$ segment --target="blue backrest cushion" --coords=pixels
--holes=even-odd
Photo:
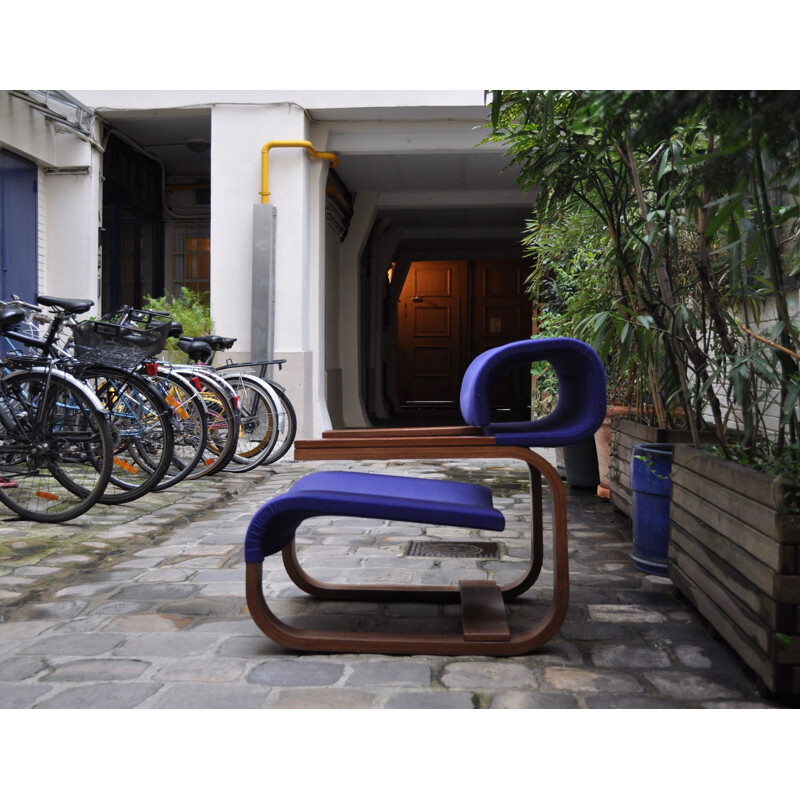
[[[602,423],[606,408],[606,379],[604,367],[597,353],[587,344],[579,340],[563,337],[523,340],[489,350],[479,355],[469,366],[462,382],[460,399],[462,415],[467,424],[483,428],[485,435],[494,435],[498,444],[509,444],[529,447],[542,446],[560,446],[573,443],[593,434]],[[538,361],[547,361],[554,368],[558,381],[558,395],[556,407],[549,415],[535,420],[512,422],[491,422],[490,396],[499,379],[509,370]]]

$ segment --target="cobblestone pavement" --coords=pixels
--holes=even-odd
[[[296,654],[261,635],[246,610],[243,541],[247,524],[260,505],[312,469],[357,469],[482,481],[493,488],[496,504],[507,516],[506,531],[485,536],[501,545],[498,557],[478,560],[403,555],[409,540],[482,540],[482,532],[367,521],[320,519],[305,524],[297,536],[301,561],[316,578],[335,581],[448,582],[501,575],[504,583],[527,560],[528,520],[527,470],[510,461],[318,463],[286,461],[254,472],[189,482],[124,506],[97,506],[81,518],[61,526],[24,523],[7,514],[0,523],[0,708],[663,708],[774,707],[739,660],[680,599],[667,579],[648,575],[633,568],[627,521],[605,501],[568,489],[571,589],[569,614],[561,630],[540,652],[514,658]],[[313,615],[349,629],[384,618],[393,624],[440,630],[459,626],[459,609],[421,604],[378,605],[320,601],[305,597],[286,577],[278,555],[265,562],[265,589],[280,616]],[[538,584],[515,604],[511,625],[533,617],[546,605],[552,580],[548,552]]]

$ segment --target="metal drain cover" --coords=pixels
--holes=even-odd
[[[498,543],[486,542],[441,542],[411,541],[407,547],[405,556],[419,556],[439,558],[493,558],[498,556]]]

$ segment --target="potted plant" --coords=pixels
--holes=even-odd
[[[208,335],[214,333],[214,325],[206,298],[184,286],[180,290],[180,296],[175,296],[165,293],[161,297],[144,296],[144,303],[146,308],[166,313],[174,320],[180,323],[183,328],[183,335],[189,337]],[[177,346],[177,342],[173,339],[167,339],[166,349],[169,357],[176,363],[187,359]]]
[[[613,358],[623,374],[630,367],[633,386],[629,399],[637,421],[619,421],[618,430],[628,429],[632,449],[634,435],[665,442],[679,428],[690,444],[675,448],[671,502],[670,577],[740,653],[772,691],[800,694],[800,611],[796,551],[796,517],[790,514],[800,472],[798,400],[800,396],[800,334],[788,300],[787,281],[797,268],[800,100],[797,92],[581,92],[493,92],[491,138],[505,142],[526,186],[539,188],[535,218],[565,228],[576,205],[591,214],[607,236],[609,247],[600,253],[610,289],[574,328],[574,334],[594,345],[608,364]],[[762,484],[754,476],[760,471],[775,490],[776,509],[756,514],[766,527],[737,532],[729,544],[708,536],[735,529],[729,518],[703,516],[724,483],[749,490]],[[704,528],[689,532],[689,517],[699,518]],[[695,496],[684,503],[680,493],[690,487]],[[765,619],[755,611],[760,604],[771,609]],[[612,500],[615,444],[612,436]]]

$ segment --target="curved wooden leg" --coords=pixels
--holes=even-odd
[[[319,581],[311,576],[300,564],[294,539],[282,552],[283,563],[292,581],[305,592],[320,599],[357,600],[380,602],[425,602],[446,603],[459,602],[460,594],[458,588],[451,585],[425,586],[411,586],[391,584],[336,584]],[[525,572],[515,580],[500,587],[505,601],[518,596],[532,587],[540,573],[543,561],[543,537],[542,472],[525,458],[528,467],[530,479],[531,549],[530,559]],[[514,448],[523,452],[532,452],[521,448]],[[492,458],[499,458],[493,453]]]
[[[300,651],[404,654],[513,656],[531,652],[546,643],[560,628],[568,608],[569,588],[566,495],[562,481],[553,467],[532,451],[510,447],[497,447],[493,458],[515,458],[525,461],[531,468],[531,475],[538,471],[545,479],[551,490],[553,509],[553,596],[547,612],[541,620],[525,632],[512,634],[500,641],[471,638],[462,634],[408,634],[377,632],[339,632],[299,629],[285,624],[270,611],[263,594],[262,563],[248,563],[246,573],[247,605],[253,620],[265,634],[287,647]],[[400,591],[391,590],[390,599],[395,600],[425,596],[409,591],[410,587],[398,587]],[[366,599],[370,587],[345,587],[347,593],[357,590],[356,599]],[[434,587],[436,600],[443,601],[453,589],[440,592]],[[532,557],[532,562],[541,562],[541,546]],[[515,588],[530,579],[531,568],[522,580],[515,583]],[[461,448],[458,456],[468,458],[475,456]],[[541,524],[534,523],[534,527],[541,531]],[[420,592],[433,591],[429,587]]]

